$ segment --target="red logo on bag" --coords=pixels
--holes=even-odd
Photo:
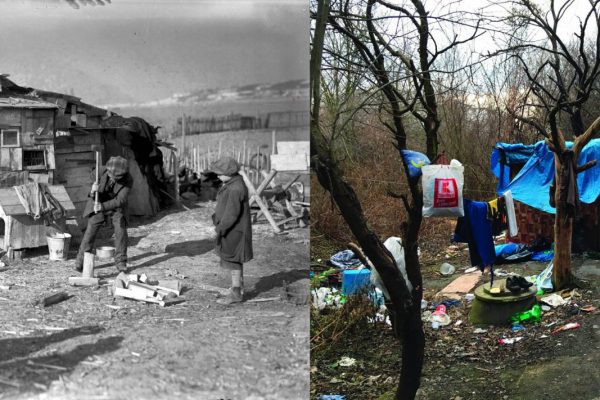
[[[458,190],[456,180],[453,178],[435,178],[434,202],[433,207],[435,208],[439,208],[458,207]]]

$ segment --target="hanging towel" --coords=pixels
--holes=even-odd
[[[507,216],[509,231],[509,236],[512,237],[516,236],[518,233],[518,226],[517,224],[513,200],[511,190],[507,190],[503,195],[506,205]]]
[[[470,257],[472,266],[477,266],[483,271],[484,267],[488,266],[492,267],[496,257],[492,234],[491,224],[487,217],[487,203],[468,200],[464,198],[463,203],[466,216],[458,218],[458,222],[455,230],[454,241],[468,243]]]

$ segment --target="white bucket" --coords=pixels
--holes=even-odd
[[[67,257],[70,243],[71,235],[67,233],[57,234],[53,236],[46,236],[49,253],[49,260],[67,260]]]

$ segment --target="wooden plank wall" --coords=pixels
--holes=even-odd
[[[54,145],[55,115],[55,110],[49,109],[15,109],[7,108],[5,109],[0,109],[0,129],[13,128],[18,128],[20,132],[20,147],[0,148],[0,172],[4,175],[10,171],[18,175],[12,174],[11,179],[0,180],[0,187],[12,186],[18,184],[26,183],[28,176],[22,172],[27,169],[24,165],[23,160],[23,150],[40,150],[45,152],[47,170],[52,170],[55,168]],[[48,171],[37,171],[43,172],[47,175],[51,176]]]
[[[95,154],[91,149],[91,145],[102,145],[102,135],[97,131],[86,132],[71,130],[69,136],[60,136],[55,139],[55,150],[56,166],[54,183],[64,186],[76,209],[76,214],[78,217],[82,215],[87,201],[90,188],[94,179],[93,174],[95,166]]]

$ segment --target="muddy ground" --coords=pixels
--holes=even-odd
[[[600,359],[600,314],[596,311],[589,313],[581,312],[580,308],[591,305],[600,308],[600,262],[589,258],[575,257],[573,263],[577,275],[582,281],[582,287],[569,305],[560,307],[543,314],[541,324],[525,323],[526,331],[512,332],[509,325],[500,327],[483,326],[486,332],[476,334],[477,327],[468,322],[469,303],[463,300],[460,305],[448,309],[453,324],[435,331],[425,322],[426,356],[421,385],[417,398],[422,400],[509,399],[600,399],[600,372],[596,367]],[[322,347],[311,356],[311,398],[316,399],[322,394],[343,394],[348,399],[391,399],[396,388],[401,364],[400,345],[392,336],[390,327],[383,323],[372,323],[365,319],[328,346]],[[451,277],[444,277],[437,271],[442,260],[430,262],[423,266],[425,297],[431,303],[436,292],[458,276],[468,264],[465,256],[449,259],[459,270]],[[529,262],[525,263],[496,266],[508,272],[514,272],[524,276],[539,273],[546,265],[541,263]],[[569,322],[579,322],[582,328],[551,334],[554,329]],[[511,345],[500,345],[499,338],[523,337],[520,341]],[[356,359],[356,365],[344,368],[339,362],[343,356]],[[490,276],[484,277],[481,282],[488,281]]]
[[[221,273],[213,249],[211,215],[214,204],[202,203],[190,211],[163,212],[152,220],[132,221],[130,229],[129,265],[131,273],[144,273],[153,278],[172,279],[174,273],[183,275],[185,302],[167,307],[124,299],[114,301],[108,290],[108,282],[118,274],[111,262],[97,262],[96,273],[103,283],[98,288],[77,288],[68,286],[67,277],[77,275],[71,268],[77,247],[72,244],[69,261],[50,261],[44,248],[28,254],[22,261],[11,263],[0,271],[0,285],[11,285],[10,290],[0,290],[0,399],[282,399],[306,399],[309,391],[308,306],[296,304],[295,299],[245,303],[237,306],[222,306],[216,303],[217,293],[205,288],[230,286],[229,275]],[[258,224],[253,227],[255,259],[244,266],[247,299],[255,300],[280,296],[283,280],[290,284],[290,291],[308,291],[308,228],[290,229],[286,235],[274,235],[267,224]],[[45,308],[32,305],[36,298],[64,290],[72,297],[62,302]],[[103,239],[98,245],[111,242]]]

